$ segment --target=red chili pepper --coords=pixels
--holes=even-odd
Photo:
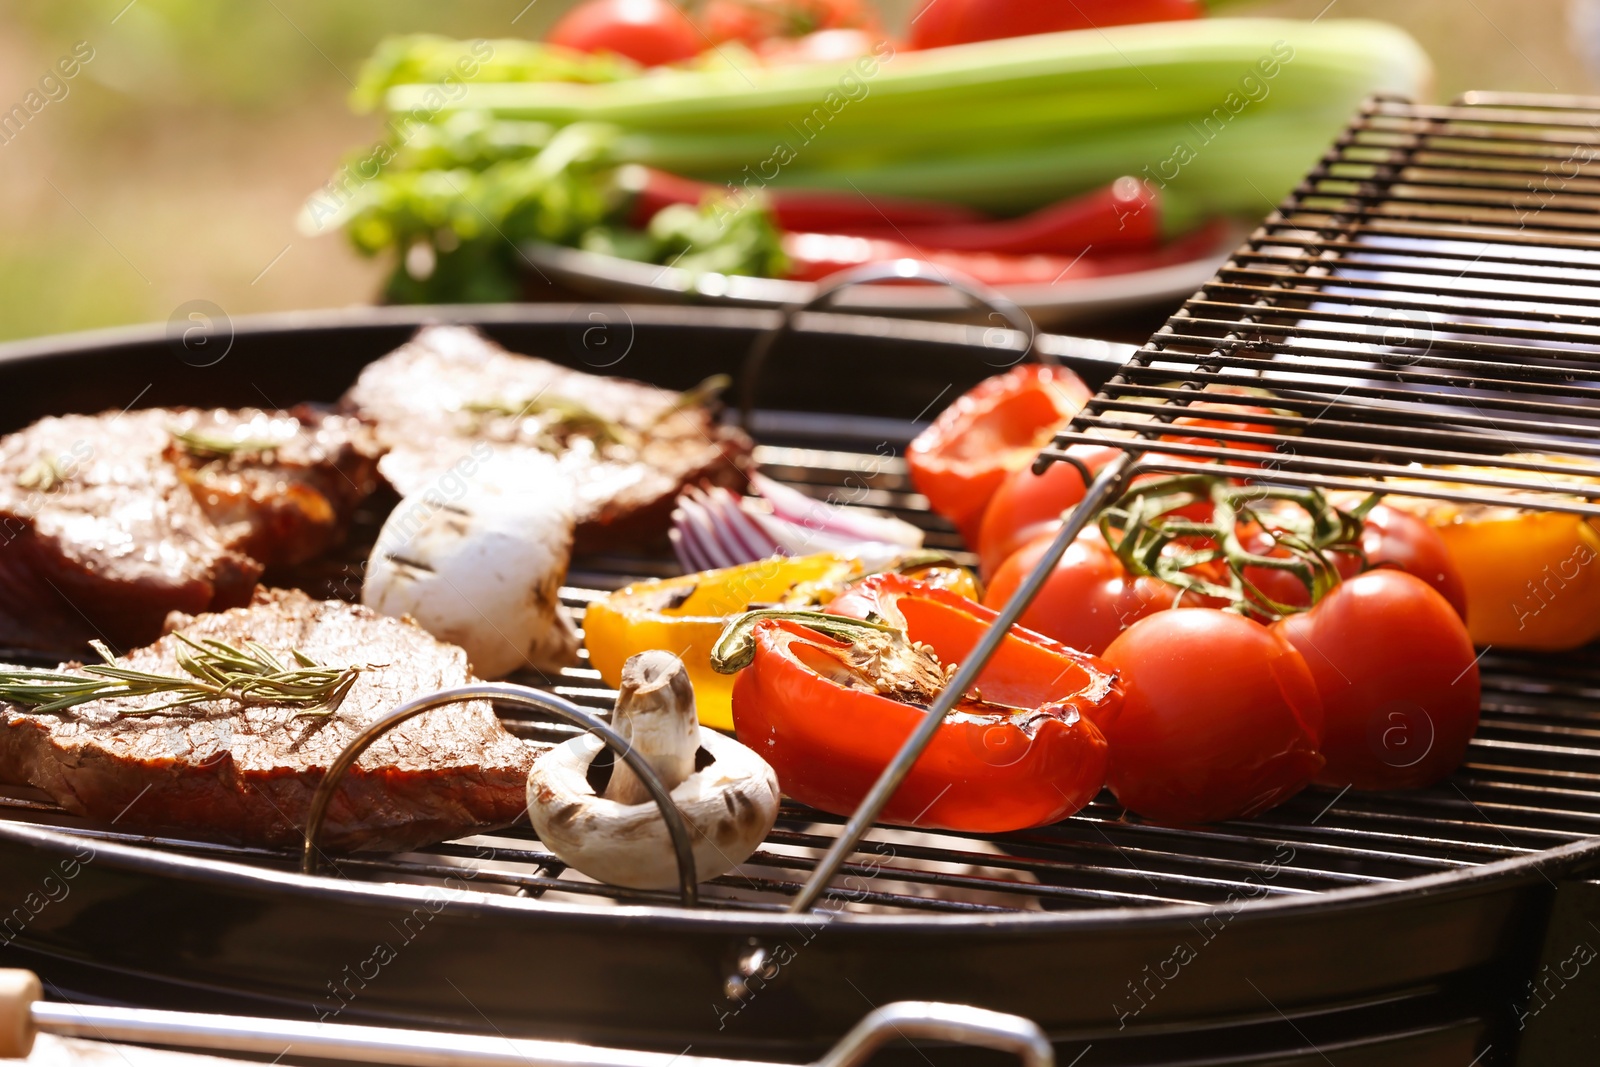
[[[1218,222],[1155,250],[1135,252],[1117,251],[1102,257],[1090,253],[1017,255],[989,252],[940,250],[896,239],[838,234],[788,233],[783,240],[783,249],[790,262],[790,279],[819,281],[835,273],[867,264],[905,259],[919,260],[956,272],[991,286],[1040,285],[1153,269],[1188,262],[1215,249],[1222,223]]]
[[[985,222],[987,216],[964,206],[934,201],[879,197],[865,198],[854,192],[843,193],[829,190],[779,189],[768,187],[759,190],[773,206],[775,221],[785,230],[807,232],[850,232],[867,227],[960,225]],[[731,187],[696,181],[651,168],[638,166],[625,168],[620,181],[633,196],[628,223],[641,229],[664,207],[679,204],[699,205],[708,195],[728,195]]]
[[[911,24],[910,46],[920,49],[1044,33],[1138,23],[1193,19],[1205,15],[1205,5],[1197,0],[924,0]]]
[[[896,575],[882,575],[858,584],[834,601],[829,616],[755,612],[729,626],[717,648],[718,670],[742,668],[732,694],[737,736],[772,765],[786,794],[814,808],[849,815],[926,714],[926,706],[945,684],[947,667],[968,656],[996,614],[947,590]],[[974,832],[1006,832],[1056,822],[1089,803],[1104,782],[1107,754],[1100,726],[1112,720],[1123,701],[1120,685],[1100,661],[1018,628],[1009,633],[976,685],[957,705],[883,811],[888,823]]]
[[[897,240],[928,249],[998,253],[1014,255],[1059,254],[1075,256],[1082,252],[1156,248],[1162,241],[1161,207],[1157,193],[1135,178],[1125,176],[1101,189],[1060,202],[1015,219],[935,225],[902,224],[891,227],[880,218],[859,229],[839,232]]]

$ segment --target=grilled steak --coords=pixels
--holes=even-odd
[[[342,402],[345,409],[371,420],[386,451],[378,466],[383,477],[403,495],[430,490],[448,494],[453,483],[470,476],[492,447],[496,455],[542,452],[555,455],[574,482],[577,508],[576,552],[593,552],[660,535],[666,529],[676,496],[685,485],[704,482],[741,487],[752,445],[742,432],[717,425],[706,402],[684,404],[679,394],[633,381],[591,375],[536,358],[510,353],[469,328],[426,326],[411,342],[365,368]]]
[[[313,795],[327,767],[361,728],[407,699],[472,680],[462,650],[438,641],[414,625],[341,602],[316,601],[299,592],[262,591],[250,606],[193,618],[174,616],[177,631],[192,640],[213,639],[241,647],[253,640],[286,662],[295,648],[325,666],[375,665],[362,673],[332,717],[296,717],[296,708],[215,701],[142,717],[123,713],[169,700],[159,695],[89,703],[51,715],[0,703],[0,780],[40,788],[68,810],[124,830],[265,846],[298,844]],[[331,804],[322,843],[328,848],[402,850],[508,824],[524,810],[526,775],[533,751],[505,732],[487,702],[471,702],[427,712],[380,737],[347,774]],[[142,671],[181,675],[171,634],[117,661]]]
[[[371,429],[355,419],[302,406],[286,412],[224,409],[176,413],[170,424],[180,432],[170,437],[163,452],[230,547],[268,566],[296,565],[320,555],[341,541],[354,510],[376,488],[378,445]]]
[[[0,440],[0,646],[70,650],[98,636],[118,648],[147,643],[158,636],[167,613],[218,610],[247,603],[265,563],[300,561],[321,551],[341,536],[353,507],[374,486],[377,446],[368,429],[347,416],[313,412],[146,410],[46,418]]]

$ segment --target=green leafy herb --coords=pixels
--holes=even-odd
[[[69,473],[62,465],[58,457],[43,452],[37,460],[16,477],[15,482],[21,488],[32,489],[45,493],[52,492],[68,479]]]
[[[561,451],[565,438],[572,436],[587,436],[602,444],[634,444],[637,436],[624,425],[601,414],[581,402],[567,397],[541,395],[519,403],[502,400],[472,401],[464,405],[465,410],[478,414],[505,416],[515,418],[536,418],[543,422],[540,446],[550,451]]]
[[[219,458],[231,455],[267,452],[279,447],[280,442],[266,439],[239,439],[217,434],[208,434],[202,431],[171,428],[169,433],[173,440],[186,451],[199,457]]]
[[[299,708],[296,717],[333,715],[362,671],[371,667],[332,667],[320,665],[299,650],[291,650],[295,666],[287,666],[263,646],[248,640],[243,648],[211,639],[192,640],[178,633],[177,661],[185,676],[140,671],[118,665],[110,650],[101,641],[90,642],[104,662],[85,665],[81,674],[26,668],[0,668],[0,700],[50,713],[95,701],[171,693],[174,698],[162,704],[122,712],[127,715],[148,715],[211,700],[232,700],[242,704],[286,705]]]

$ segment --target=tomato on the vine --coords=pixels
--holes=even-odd
[[[708,41],[678,6],[669,0],[585,0],[562,17],[546,37],[548,43],[583,52],[611,52],[633,60],[645,66],[658,66],[692,59],[707,48]]]
[[[1418,577],[1442,595],[1463,620],[1467,617],[1467,601],[1463,582],[1441,536],[1424,521],[1400,509],[1378,503],[1364,516],[1360,544],[1362,553],[1335,551],[1329,557],[1342,580],[1363,572],[1362,554],[1368,568],[1392,568]],[[1307,607],[1311,596],[1304,583],[1287,571],[1261,567],[1245,567],[1243,576],[1268,599],[1292,607]],[[1274,549],[1272,536],[1257,525],[1240,534],[1247,548],[1260,554],[1283,555],[1283,549]]]
[[[1325,725],[1322,749],[1327,764],[1317,779],[1325,784],[1368,790],[1423,787],[1443,779],[1461,763],[1479,722],[1480,686],[1476,656],[1467,629],[1456,609],[1428,583],[1399,570],[1379,569],[1343,581],[1309,611],[1290,615],[1273,625],[1304,657],[1322,699]]]
[[[1362,546],[1371,567],[1392,567],[1421,579],[1443,596],[1464,621],[1468,616],[1468,600],[1463,579],[1443,537],[1425,521],[1407,511],[1380,503],[1366,515]]]
[[[1151,576],[1133,577],[1095,529],[1080,534],[1051,573],[1037,597],[1020,618],[1019,624],[1082,652],[1101,655],[1123,630],[1144,617],[1176,607],[1221,606],[1220,602],[1210,601]],[[1049,547],[1055,532],[1045,531],[1009,557],[989,582],[982,603],[997,610],[1006,604]]]
[[[1038,536],[1059,527],[1063,513],[1083,499],[1086,489],[1082,475],[1071,463],[1055,462],[1036,474],[1029,464],[1013,471],[999,484],[985,507],[974,547],[980,558],[980,573],[987,578],[994,576],[1009,557]],[[1093,475],[1122,451],[1111,446],[1073,445],[1067,451],[1083,462]]]
[[[1121,803],[1144,818],[1163,823],[1200,823],[1252,816],[1278,805],[1305,787],[1322,768],[1323,710],[1316,683],[1301,653],[1286,638],[1263,625],[1226,611],[1201,608],[1160,612],[1135,623],[1113,641],[1102,658],[1119,672],[1126,693],[1121,713],[1103,729],[1110,747],[1108,785]]]

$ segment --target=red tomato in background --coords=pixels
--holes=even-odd
[[[1447,600],[1422,580],[1397,570],[1383,569],[1361,574],[1340,584],[1310,611],[1286,617],[1273,627],[1302,653],[1322,698],[1325,725],[1322,752],[1327,762],[1317,781],[1366,790],[1424,787],[1441,780],[1461,764],[1480,717],[1480,681],[1473,645],[1461,617]]]
[[[587,0],[563,16],[547,36],[548,43],[588,53],[613,51],[647,67],[684,61],[698,55],[707,48],[709,42],[681,10],[668,0]]]
[[[767,41],[759,48],[759,54],[768,64],[815,63],[849,61],[872,53],[877,42],[875,35],[863,29],[840,28],[821,30],[796,39],[777,38]]]
[[[870,8],[860,0],[708,0],[701,10],[701,25],[715,43],[737,40],[753,48],[778,39],[803,38],[821,31],[844,29],[878,30],[878,22]]]
[[[1018,623],[1081,652],[1101,655],[1123,630],[1144,617],[1175,607],[1208,606],[1203,599],[1153,577],[1132,578],[1096,530],[1085,531],[1069,548]],[[989,583],[983,601],[986,607],[1001,610],[1053,541],[1054,530],[1044,532],[1008,558]]]
[[[1201,18],[1205,11],[1199,0],[924,0],[911,25],[911,47],[921,49],[1025,35],[1135,23]]]
[[[1283,635],[1227,611],[1200,609],[1160,612],[1134,624],[1111,644],[1103,657],[1121,676],[1126,693],[1122,712],[1103,729],[1110,747],[1109,786],[1122,804],[1146,819],[1166,823],[1203,823],[1256,815],[1288,799],[1307,785],[1322,768],[1323,711],[1316,683],[1301,654]]]

